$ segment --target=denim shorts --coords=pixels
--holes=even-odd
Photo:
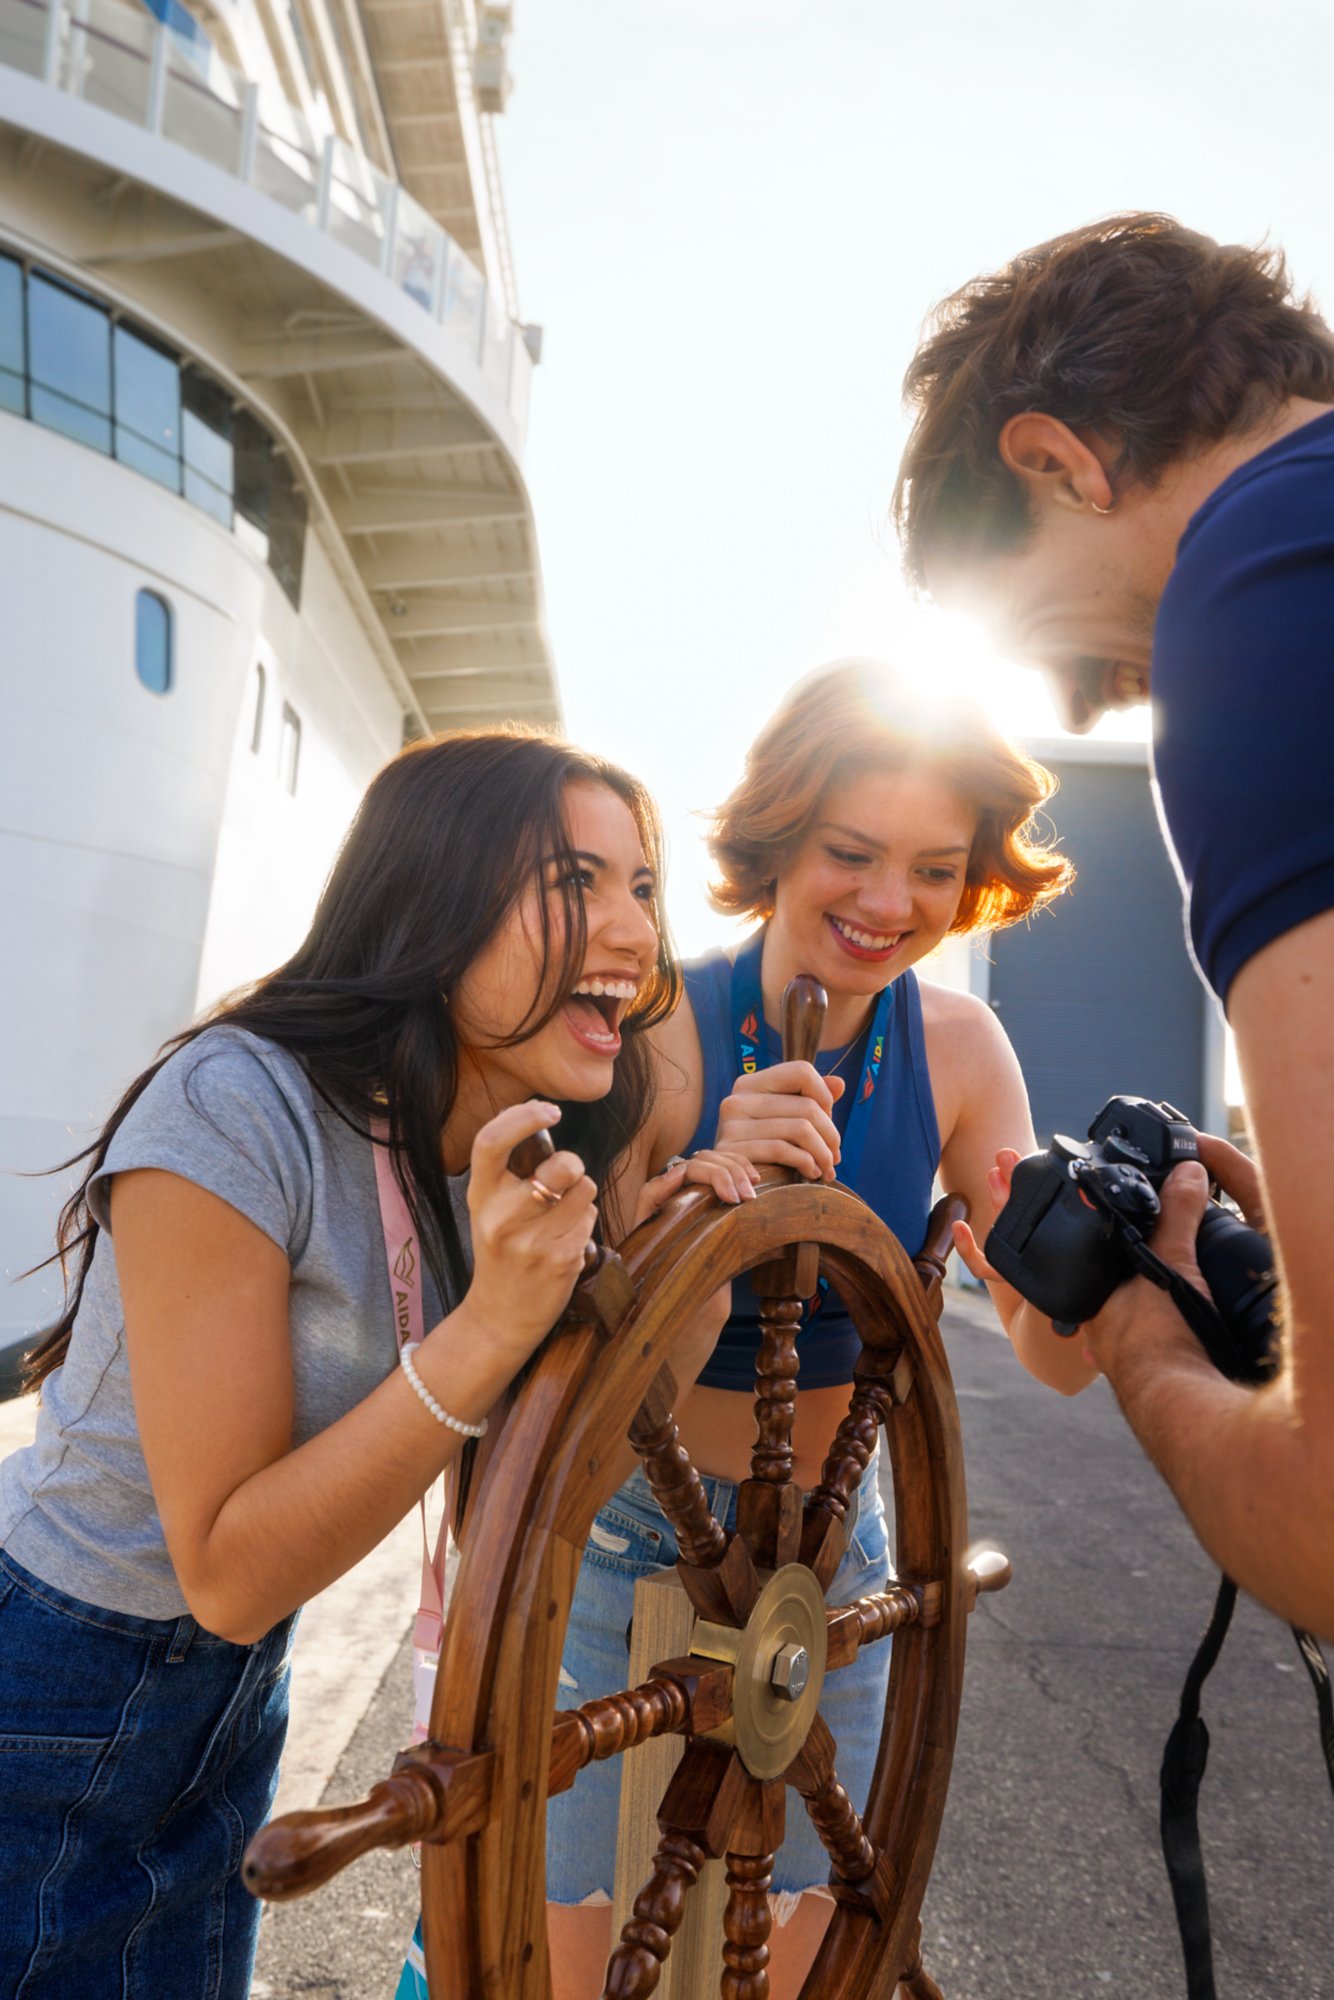
[[[245,2000],[261,1911],[238,1877],[242,1851],[270,1810],[287,1720],[288,1660],[293,1618],[250,1647],[233,1644],[205,1632],[189,1616],[159,1623],[85,1604],[44,1583],[0,1551],[0,2000]]]
[[[678,1553],[673,1529],[657,1505],[643,1470],[638,1468],[596,1516],[584,1554],[570,1614],[557,1698],[563,1709],[626,1687],[629,1663],[628,1635],[636,1580],[674,1564]],[[610,1895],[614,1870],[621,1759],[587,1765],[569,1790],[552,1799],[548,1808],[547,1894],[551,1902],[575,1905]],[[879,1744],[888,1682],[890,1642],[882,1641],[861,1651],[853,1663],[826,1678],[819,1710],[836,1738],[838,1777],[859,1810],[863,1807]],[[884,1588],[890,1574],[887,1526],[873,1457],[849,1513],[851,1531],[844,1557],[825,1596],[832,1605]],[[785,1839],[774,1864],[773,1894],[786,1897],[827,1884],[831,1863],[797,1795],[789,1791]],[[713,1513],[725,1528],[735,1526],[737,1486],[730,1480],[701,1477]]]

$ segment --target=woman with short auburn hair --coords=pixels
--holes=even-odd
[[[854,662],[814,672],[790,693],[747,754],[743,778],[712,819],[715,907],[760,924],[740,946],[686,965],[684,1002],[653,1034],[660,1075],[654,1109],[636,1150],[640,1174],[681,1153],[711,1167],[724,1198],[751,1199],[761,1166],[775,1162],[853,1187],[914,1255],[924,1237],[935,1177],[966,1197],[981,1235],[1004,1199],[1010,1163],[1035,1147],[1023,1080],[998,1019],[978,998],[919,980],[916,969],[947,936],[998,928],[1032,915],[1073,880],[1071,864],[1038,836],[1033,817],[1055,788],[1050,774],[1016,749],[973,707],[935,704],[886,671]],[[641,1470],[634,1472],[596,1517],[571,1611],[561,1681],[570,1704],[624,1683],[635,1580],[675,1561],[677,1544]],[[592,2000],[607,1956],[618,1782],[613,1765],[594,1765],[548,1809],[548,1887],[555,2000]],[[680,1428],[718,1520],[730,1527],[752,1450],[760,1304],[745,1280],[733,1286],[728,1320],[702,1367],[678,1368]],[[846,1406],[861,1342],[841,1300],[826,1288],[809,1305],[798,1341],[801,1386],[793,1437],[795,1481],[809,1490]],[[795,1816],[774,1870],[773,2000],[796,1993],[828,1922],[828,1858],[804,1815]],[[889,1662],[882,1646],[827,1683],[822,1709],[839,1745],[840,1772],[860,1809],[876,1756]],[[1086,1358],[990,1274],[970,1227],[959,1224],[955,1240],[973,1272],[986,1280],[1021,1360],[1041,1380],[1072,1394],[1092,1379]],[[889,1543],[873,1460],[851,1510],[849,1547],[827,1597],[844,1603],[886,1585]],[[818,977],[830,1003],[815,1065],[781,1061],[780,995],[798,972]]]
[[[820,671],[801,682],[758,736],[747,756],[744,778],[714,814],[709,846],[716,870],[709,898],[722,913],[765,922],[773,915],[780,860],[805,838],[833,781],[859,771],[931,771],[974,802],[978,821],[965,866],[963,893],[946,935],[996,930],[1028,917],[1070,885],[1072,865],[1033,834],[1033,816],[1056,789],[1050,773],[1003,738],[977,710],[965,706],[944,714],[870,668],[853,665]]]

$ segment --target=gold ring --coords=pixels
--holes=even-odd
[[[562,1200],[562,1194],[552,1189],[535,1174],[527,1182],[533,1199],[544,1205],[556,1205]]]

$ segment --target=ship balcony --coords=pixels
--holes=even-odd
[[[233,382],[287,445],[317,529],[339,546],[340,566],[417,728],[558,716],[532,519],[520,469],[533,363],[524,333],[482,271],[410,194],[338,137],[318,135],[300,111],[128,0],[0,0],[0,127],[13,135],[0,165],[0,208],[13,249],[36,260],[55,249],[69,276],[145,322]]]
[[[533,363],[522,333],[488,287],[483,273],[406,191],[337,136],[317,136],[300,110],[235,72],[211,50],[205,54],[143,8],[116,0],[0,0],[0,63],[167,141],[264,197],[360,259],[448,334],[451,344],[486,386],[478,403],[509,413],[500,423],[517,449],[523,444]],[[177,188],[169,156],[163,159],[164,186]]]

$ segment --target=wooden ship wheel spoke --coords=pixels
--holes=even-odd
[[[644,1744],[679,1737],[684,1748],[657,1805],[657,1840],[624,1888],[637,1889],[607,1967],[602,2000],[637,2000],[671,1984],[673,1942],[702,1917],[700,1876],[718,1865],[726,1882],[712,1989],[726,2000],[768,2000],[772,1875],[794,1791],[829,1857],[833,1913],[802,1992],[805,2000],[887,2000],[898,1980],[914,2000],[941,2000],[922,1963],[918,1917],[942,1817],[961,1695],[967,1616],[979,1592],[1004,1586],[1010,1565],[994,1552],[970,1561],[958,1416],[937,1323],[956,1198],[939,1201],[915,1260],[851,1192],[768,1169],[752,1202],[726,1207],[702,1189],[682,1194],[614,1254],[597,1257],[521,1390],[474,1499],[442,1645],[428,1741],[405,1753],[361,1805],[286,1815],[255,1837],[243,1867],[250,1888],[273,1899],[305,1893],[369,1848],[421,1841],[425,1953],[432,2000],[550,2000],[545,1907],[545,1805],[592,1763],[625,1756],[627,1779]],[[628,1436],[678,1544],[677,1578],[688,1602],[688,1643],[633,1686],[554,1712],[566,1623],[590,1523],[608,1489],[612,1446]],[[673,1418],[675,1341],[717,1288],[748,1272],[762,1306],[751,1471],[738,1490],[734,1532],[717,1521]],[[792,1436],[799,1386],[798,1328],[821,1278],[834,1285],[863,1339],[847,1409],[809,1495],[794,1482]],[[887,1701],[875,1764],[860,1812],[839,1779],[835,1739],[818,1709],[825,1681],[892,1634]],[[893,1478],[897,1563],[885,1587],[846,1604],[825,1601],[849,1540],[856,1496],[883,1432]],[[785,998],[784,1055],[810,1057],[818,1044],[823,994],[798,980]]]

